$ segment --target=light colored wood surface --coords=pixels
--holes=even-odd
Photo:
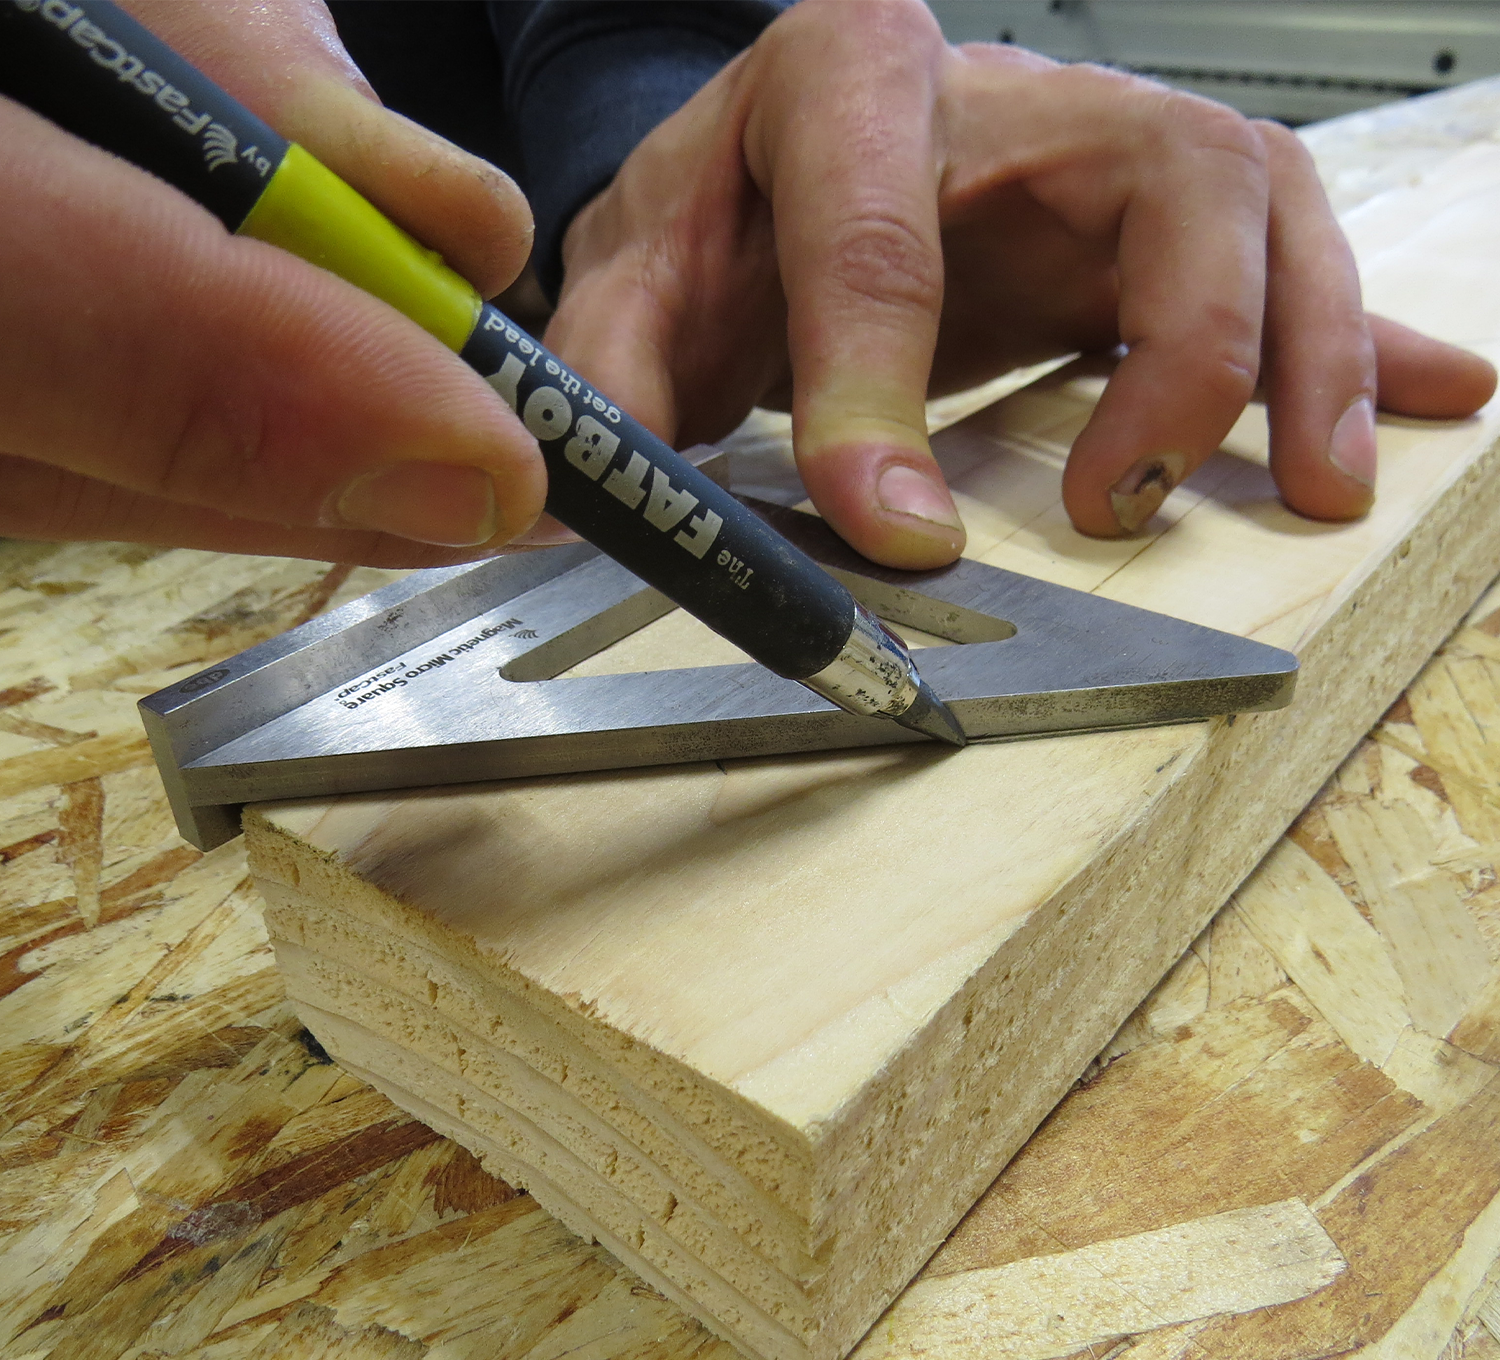
[[[732,1353],[649,1289],[357,1081],[330,1069],[287,1010],[237,844],[202,857],[178,841],[133,718],[134,698],[379,583],[383,575],[318,565],[133,548],[0,544],[0,1090],[0,1354],[8,1356],[429,1356],[730,1358]],[[869,1343],[887,1355],[925,1352],[926,1281],[945,1280],[950,1315],[972,1289],[974,1328],[942,1347],[1043,1360],[1086,1330],[1122,1339],[1073,1344],[1072,1354],[1306,1359],[1350,1352],[1402,1359],[1497,1360],[1500,1305],[1489,1270],[1499,1247],[1493,1072],[1500,1063],[1500,984],[1492,970],[1445,1041],[1412,1024],[1392,941],[1381,886],[1431,874],[1467,912],[1493,960],[1500,795],[1498,599],[1490,598],[1355,753],[1263,869],[1203,934],[933,1260]],[[1434,850],[1421,869],[1342,840],[1358,811],[1421,823]],[[1202,1319],[1227,1257],[1270,1283],[1259,1309]],[[1042,1287],[1067,1327],[1004,1339],[1014,1292],[1030,1307]],[[1289,1200],[1305,1203],[1346,1264],[1330,1286],[1272,1305],[1337,1261]],[[1152,1271],[1165,1244],[1203,1281],[1174,1288]],[[1324,812],[1333,805],[1356,810],[1335,828]]]
[[[656,1292],[364,1084],[329,1064],[286,1005],[238,842],[203,857],[176,840],[159,783],[142,752],[120,769],[118,747],[86,766],[41,763],[110,733],[120,699],[155,681],[129,669],[142,636],[198,637],[172,678],[222,654],[211,639],[228,616],[272,633],[329,588],[328,568],[108,547],[42,550],[0,544],[4,589],[0,720],[13,744],[0,777],[31,780],[0,799],[0,1090],[0,1355],[7,1357],[407,1360],[733,1360],[733,1353]],[[1500,967],[1500,725],[1500,591],[1493,590],[1094,1063],[856,1353],[863,1360],[1037,1360],[1130,1355],[1133,1360],[1308,1360],[1351,1353],[1397,1360],[1500,1360]],[[1444,994],[1439,963],[1461,912],[1484,945],[1488,976]],[[1449,925],[1448,934],[1386,935],[1414,885]],[[1367,834],[1394,821],[1427,856],[1416,863]],[[165,559],[195,588],[172,598],[149,568]],[[1413,1005],[1431,1017],[1463,1013],[1447,1040],[1417,1023]],[[76,610],[71,633],[49,633],[60,599]],[[1413,1001],[1401,973],[1439,982]]]
[[[1292,648],[1304,664],[1298,702],[1289,711],[1192,726],[977,747],[959,754],[913,749],[699,766],[268,806],[247,814],[247,841],[279,962],[304,1021],[343,1065],[452,1138],[747,1352],[771,1360],[835,1360],[856,1343],[1143,996],[1500,568],[1500,410],[1448,426],[1389,420],[1381,426],[1382,494],[1372,515],[1352,526],[1312,525],[1280,507],[1266,471],[1264,415],[1248,411],[1220,453],[1169,500],[1148,534],[1105,544],[1073,533],[1058,501],[1058,469],[1103,380],[1066,369],[945,431],[935,442],[981,560]],[[1500,358],[1500,146],[1485,141],[1458,151],[1347,215],[1373,307]],[[1488,978],[1489,959],[1466,913],[1406,874],[1431,846],[1398,816],[1382,814],[1344,834],[1405,856],[1393,869],[1363,868],[1389,888],[1375,925],[1390,942],[1413,1024],[1445,1038]],[[722,645],[677,618],[640,632],[588,668],[647,669],[716,657]]]

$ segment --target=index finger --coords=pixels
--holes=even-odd
[[[918,569],[949,563],[963,547],[964,532],[927,442],[924,404],[944,288],[937,210],[938,164],[933,112],[938,65],[947,50],[925,6],[891,0],[861,7],[855,24],[841,3],[799,5],[769,30],[745,75],[755,92],[744,143],[751,173],[773,206],[776,247],[788,309],[788,339],[793,378],[793,430],[799,470],[816,505],[839,532],[865,555],[889,565]]]

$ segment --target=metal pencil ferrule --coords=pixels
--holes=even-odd
[[[918,696],[920,681],[905,645],[862,605],[856,605],[854,621],[849,639],[836,659],[817,673],[800,682],[851,713],[897,717],[909,710]]]

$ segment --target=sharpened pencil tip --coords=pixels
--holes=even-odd
[[[920,681],[918,694],[908,711],[894,718],[899,724],[950,745],[961,748],[969,743],[961,726],[952,712],[937,696],[925,681]]]

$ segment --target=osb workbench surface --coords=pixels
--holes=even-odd
[[[237,842],[202,856],[177,839],[133,709],[137,697],[391,579],[373,570],[126,547],[0,544],[0,1355],[8,1357],[304,1356],[732,1358],[731,1351],[447,1143],[326,1061],[285,1007]],[[870,1360],[938,1351],[993,1360],[1091,1355],[1301,1360],[1349,1353],[1500,1359],[1500,633],[1500,592],[1492,591],[1007,1170],[860,1351]],[[1312,136],[1341,207],[1500,125],[1500,93],[1481,87]]]

